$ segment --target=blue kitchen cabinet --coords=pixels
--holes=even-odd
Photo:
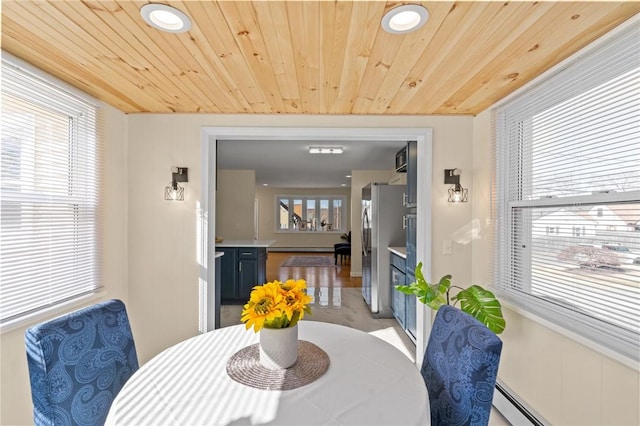
[[[254,286],[266,283],[266,248],[262,247],[218,247],[217,250],[225,253],[221,259],[221,298],[223,304],[244,304],[249,300],[250,294]]]
[[[405,284],[405,259],[395,253],[391,253],[391,259],[390,276],[392,296],[392,308],[394,316],[404,330],[405,327],[406,307],[406,295],[395,289],[395,286]]]

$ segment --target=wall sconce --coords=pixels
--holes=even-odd
[[[170,184],[165,187],[164,196],[164,200],[177,201],[184,201],[184,188],[179,185],[178,186],[178,182],[188,182],[188,168],[184,167],[175,167],[175,166],[171,168],[172,174],[172,180]]]
[[[461,169],[444,169],[444,183],[453,185],[448,189],[448,202],[458,203],[461,202],[468,202],[468,189],[463,188],[460,183],[460,177]]]

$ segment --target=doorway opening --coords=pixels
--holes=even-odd
[[[201,132],[202,168],[200,211],[200,224],[202,248],[200,255],[201,272],[200,277],[201,287],[212,290],[207,294],[215,294],[212,287],[215,281],[215,243],[216,181],[216,156],[218,140],[290,140],[306,142],[333,140],[376,141],[382,140],[417,141],[418,168],[417,173],[417,235],[421,236],[416,243],[417,258],[423,259],[423,271],[430,272],[431,266],[431,208],[432,128],[325,128],[303,127],[203,127]],[[426,339],[430,322],[430,311],[421,307],[417,311],[416,353],[423,353],[426,346]],[[207,312],[208,316],[215,315],[215,309],[220,306],[218,302],[208,305],[213,307],[214,312]]]

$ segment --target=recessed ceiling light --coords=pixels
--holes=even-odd
[[[384,16],[381,24],[384,30],[393,34],[401,34],[410,32],[416,30],[424,25],[428,19],[429,15],[427,9],[420,5],[409,4],[407,5],[403,5],[389,10]]]
[[[155,4],[154,3],[144,5],[140,10],[141,15],[148,24],[157,29],[168,32],[177,33],[187,32],[191,27],[191,22],[187,15],[177,9],[167,5],[161,4]]]
[[[309,149],[309,153],[312,154],[342,154],[343,152],[343,148],[334,146],[335,147],[310,147]]]

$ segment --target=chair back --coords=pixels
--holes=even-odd
[[[34,425],[104,425],[112,401],[128,379],[138,368],[138,359],[127,313],[122,301],[113,299],[68,314],[28,329],[25,334],[26,349],[34,411]]]
[[[429,397],[431,414],[431,425],[488,425],[502,346],[502,341],[483,324],[473,317],[457,308],[447,305],[442,305],[437,312],[428,341],[421,372],[426,384]]]

